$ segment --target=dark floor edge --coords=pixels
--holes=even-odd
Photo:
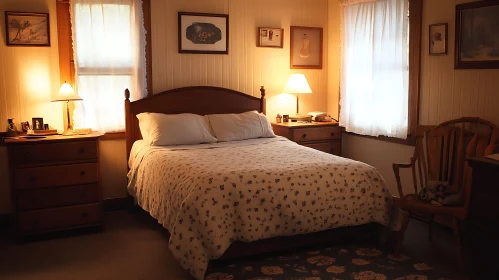
[[[133,208],[133,197],[124,197],[123,198],[119,198],[103,199],[103,212],[123,211],[130,210]],[[14,213],[2,213],[0,216],[0,230],[7,230],[12,228],[14,224]]]
[[[133,198],[129,196],[129,197],[116,198],[104,199],[103,202],[103,211],[106,212],[120,211],[129,210],[133,208]]]

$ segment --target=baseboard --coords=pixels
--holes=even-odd
[[[106,212],[129,210],[133,208],[133,198],[131,197],[125,197],[121,198],[103,199],[103,211]]]

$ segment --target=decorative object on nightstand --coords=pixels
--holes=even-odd
[[[12,180],[11,189],[13,199],[14,211],[17,217],[18,231],[22,236],[83,227],[102,225],[102,204],[99,161],[99,138],[103,135],[96,132],[83,136],[48,136],[41,138],[32,139],[21,137],[4,139],[8,149],[10,171]]]
[[[282,123],[272,123],[273,132],[277,135],[282,136],[301,145],[316,149],[328,153],[340,156],[341,154],[341,129],[337,122],[319,122],[321,123],[314,122],[310,123],[288,122]]]
[[[298,95],[303,94],[311,94],[312,91],[308,83],[304,74],[292,74],[287,83],[282,93],[296,94],[297,101],[296,104],[296,115],[288,117],[293,122],[300,121],[311,122],[311,117],[307,115],[299,115],[299,99]]]
[[[69,101],[75,101],[82,100],[82,99],[73,89],[70,84],[69,84],[65,82],[64,83],[61,87],[56,98],[52,100],[52,102],[59,101],[66,101],[67,121],[67,127],[65,131],[64,130],[63,135],[74,135],[73,129],[71,123],[70,113],[69,108]]]

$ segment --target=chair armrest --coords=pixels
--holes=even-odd
[[[400,168],[415,168],[416,158],[417,157],[411,157],[410,162],[411,163],[406,164],[402,164],[396,163],[392,164],[392,166],[396,180],[400,198],[403,198],[404,196],[402,189],[402,185],[399,172]]]

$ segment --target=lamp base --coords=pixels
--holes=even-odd
[[[298,115],[290,116],[289,115],[289,120],[292,122],[311,122],[312,120],[312,116],[308,115],[302,115],[296,114]]]
[[[68,130],[68,129],[64,131],[61,135],[66,136],[73,136],[78,134],[76,133],[72,130]]]

